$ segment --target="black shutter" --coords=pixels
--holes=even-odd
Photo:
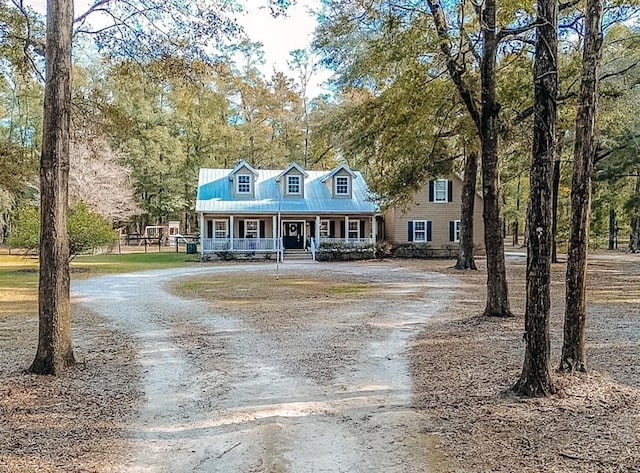
[[[260,238],[265,238],[266,236],[266,223],[264,220],[260,220],[259,225]]]
[[[329,223],[329,237],[331,238],[335,238],[335,221],[331,220]]]
[[[408,224],[408,241],[411,242],[413,241],[413,221],[409,221]]]
[[[310,238],[316,239],[315,225],[315,221],[311,221],[310,224]]]
[[[435,181],[431,180],[429,182],[429,202],[434,202],[434,182]]]
[[[450,221],[449,224],[449,241],[454,241],[455,239],[455,223],[454,221]]]
[[[360,238],[363,239],[365,238],[365,222],[364,220],[360,220],[360,225],[359,223],[360,229]]]
[[[213,221],[209,220],[208,222],[207,220],[206,238],[213,238]]]
[[[345,232],[345,222],[346,221],[342,220],[340,222],[340,227],[341,237],[344,238],[347,236]]]
[[[427,233],[426,237],[426,241],[428,241],[428,242],[432,240],[432,223],[431,221],[427,221],[426,226],[426,233]]]
[[[237,237],[240,238],[244,238],[244,229],[245,225],[244,224],[244,220],[239,220],[239,233]]]
[[[448,182],[448,202],[453,202],[453,182],[454,181],[450,180]]]

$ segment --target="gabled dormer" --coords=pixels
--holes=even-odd
[[[232,195],[237,198],[245,197],[250,198],[255,197],[255,187],[258,174],[256,170],[244,160],[241,160],[231,171],[229,174],[229,180],[231,181],[232,189]]]
[[[344,164],[337,167],[324,177],[321,182],[327,185],[333,198],[341,198],[352,199],[353,180],[358,176],[346,165]]]
[[[305,180],[308,177],[308,173],[297,163],[291,163],[284,171],[277,176],[275,180],[279,183],[281,195],[287,198],[304,198]]]

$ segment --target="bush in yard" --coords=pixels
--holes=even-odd
[[[371,259],[375,257],[375,246],[372,244],[365,244],[353,246],[350,246],[341,241],[335,241],[333,242],[321,242],[316,253],[316,260],[321,261],[347,261],[354,260]]]
[[[7,240],[7,244],[11,247],[18,248],[22,248],[30,252],[39,250],[40,226],[39,210],[36,206],[24,205],[17,208],[12,217],[12,225]]]
[[[81,253],[101,247],[114,245],[117,241],[117,234],[112,228],[111,224],[108,220],[91,210],[83,203],[77,203],[69,210],[67,226],[69,235],[70,257],[72,258]],[[22,206],[14,214],[12,229],[7,241],[10,246],[24,249],[28,251],[37,251],[39,247],[40,231],[40,224],[39,209],[33,206]]]

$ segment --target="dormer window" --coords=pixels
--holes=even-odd
[[[348,176],[335,176],[335,196],[350,196],[350,184]]]
[[[293,195],[297,195],[301,194],[301,176],[297,175],[287,175],[287,194]]]
[[[252,176],[249,174],[238,174],[236,180],[236,190],[237,194],[251,194],[252,192],[251,185],[252,187]]]

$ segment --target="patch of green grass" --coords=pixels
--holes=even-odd
[[[334,294],[361,294],[367,292],[371,290],[371,285],[366,285],[360,284],[352,285],[345,284],[341,285],[335,285],[330,287],[329,291]]]
[[[2,254],[0,258],[0,316],[17,315],[32,315],[37,313],[38,267],[38,258],[33,256],[12,255]],[[199,255],[188,255],[184,253],[131,253],[133,254],[113,255],[78,256],[71,263],[71,279],[102,274],[112,274],[146,270],[189,266],[199,261]]]
[[[78,256],[72,262],[72,268],[76,268],[86,271],[90,275],[123,273],[155,269],[163,269],[177,267],[182,267],[192,265],[199,261],[199,255],[188,255],[184,253],[131,253],[119,255],[111,254],[91,256]]]

